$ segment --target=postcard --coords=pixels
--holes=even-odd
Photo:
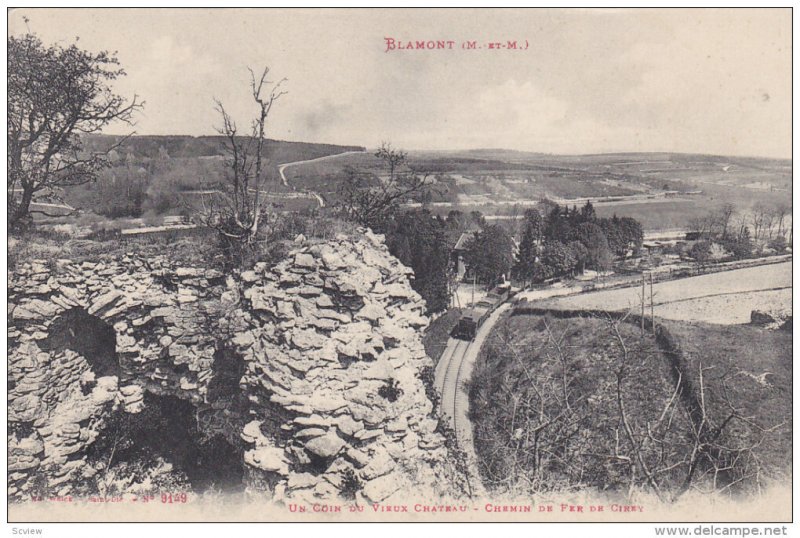
[[[8,11],[7,302],[8,522],[545,522],[784,523],[792,520],[792,9],[191,8],[16,8]]]

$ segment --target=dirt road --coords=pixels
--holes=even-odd
[[[294,190],[296,190],[295,186],[290,186],[284,172],[287,167],[314,162],[317,162],[331,159],[347,155],[362,153],[361,151],[351,151],[320,157],[318,158],[286,163],[278,165],[278,170],[284,186],[290,187]],[[320,207],[325,207],[325,201],[318,193],[311,191],[307,191],[309,195],[313,196],[317,201]]]

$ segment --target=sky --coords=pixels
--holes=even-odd
[[[33,30],[45,43],[78,44],[89,51],[114,50],[128,75],[115,82],[114,91],[129,97],[135,93],[146,102],[134,128],[137,134],[213,134],[220,121],[212,100],[219,99],[242,127],[250,122],[256,109],[249,92],[249,66],[256,70],[269,66],[272,80],[287,79],[270,116],[267,135],[272,138],[376,147],[384,140],[406,150],[496,148],[548,153],[576,154],[614,152],[663,151],[791,158],[791,13],[789,9],[612,10],[590,9],[436,9],[150,9],[15,9],[8,15],[11,35]],[[454,41],[453,49],[386,50],[386,37],[401,42]],[[488,49],[489,43],[516,41],[519,49]],[[123,126],[111,126],[105,132],[117,134],[130,131]],[[477,43],[473,51],[460,48],[466,40]]]

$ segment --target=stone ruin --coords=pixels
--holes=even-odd
[[[439,496],[448,489],[441,469],[448,455],[421,378],[423,368],[432,366],[419,338],[428,321],[421,298],[408,284],[411,271],[390,255],[381,238],[364,229],[358,238],[340,235],[333,241],[299,243],[286,260],[271,268],[257,263],[253,270],[227,275],[215,270],[176,266],[166,258],[140,259],[132,255],[108,261],[39,260],[19,265],[9,276],[8,359],[9,497],[18,501],[44,490],[52,495],[70,495],[104,468],[91,456],[116,421],[149,412],[147,433],[133,440],[168,458],[179,453],[190,477],[238,479],[245,491],[264,492],[275,500],[320,501],[344,497],[367,502],[387,501],[395,497]],[[193,441],[194,437],[216,438],[216,452],[210,453]],[[215,477],[210,467],[224,460],[229,465]]]

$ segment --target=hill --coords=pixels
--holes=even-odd
[[[97,182],[64,189],[64,201],[73,207],[112,218],[148,215],[172,215],[186,211],[186,206],[198,201],[186,192],[217,188],[227,175],[225,140],[223,136],[132,136],[124,140],[121,136],[99,135],[87,135],[84,140],[85,149],[94,152],[105,151],[121,143],[119,147],[110,152],[111,167],[102,172]],[[307,160],[347,152],[364,151],[364,147],[274,140],[268,139],[265,145],[264,156],[269,164],[266,171],[269,182],[269,190],[277,195],[293,190],[281,182],[278,168],[280,164]],[[282,207],[296,207],[299,202],[282,199],[276,202]],[[317,205],[313,201],[300,201],[303,208]]]
[[[408,162],[418,171],[430,173],[438,184],[436,195],[432,197],[432,211],[445,214],[454,209],[464,212],[479,211],[488,217],[511,218],[520,216],[525,208],[545,199],[564,205],[582,205],[589,198],[602,216],[629,216],[641,221],[648,231],[685,228],[690,219],[707,215],[708,211],[731,203],[745,216],[756,205],[771,208],[791,205],[792,161],[785,159],[668,153],[622,153],[587,155],[558,155],[497,149],[477,149],[450,151],[411,151]],[[380,162],[368,154],[347,156],[334,160],[298,165],[286,171],[289,181],[298,188],[314,190],[327,198],[333,198],[349,167],[378,176],[385,174]]]
[[[126,140],[120,152],[138,159],[155,159],[160,157],[179,158],[199,158],[224,156],[225,136],[207,136],[169,135],[162,136],[150,135],[134,135]],[[266,157],[276,164],[312,159],[328,155],[350,151],[364,151],[365,147],[288,141],[268,139],[266,143]],[[90,135],[85,138],[86,149],[95,150],[104,150],[119,142],[124,137],[108,135]]]

